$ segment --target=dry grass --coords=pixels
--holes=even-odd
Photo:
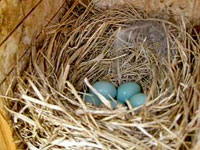
[[[28,68],[22,76],[16,77],[16,84],[13,88],[9,88],[6,97],[7,109],[12,116],[13,126],[21,140],[17,142],[27,145],[28,149],[34,150],[65,149],[76,150],[80,149],[133,150],[173,150],[177,149],[188,150],[195,146],[199,122],[198,114],[200,102],[199,103],[200,60],[200,48],[199,41],[194,41],[192,37],[186,31],[184,24],[176,24],[160,19],[152,19],[143,12],[134,8],[133,6],[127,5],[116,9],[103,11],[94,9],[92,5],[87,7],[75,2],[73,6],[61,17],[59,23],[53,23],[44,30],[45,37],[42,42],[35,42],[32,47],[30,61]],[[90,84],[99,80],[108,80],[117,86],[121,83],[127,81],[134,81],[141,84],[145,93],[148,95],[148,101],[144,107],[134,109],[121,106],[113,110],[105,98],[101,98],[105,105],[99,108],[86,103],[82,98],[83,93],[87,91]],[[115,48],[115,40],[118,30],[138,20],[151,20],[163,24],[167,33],[168,49],[167,56],[157,55],[140,43],[137,47],[122,47],[120,54]]]

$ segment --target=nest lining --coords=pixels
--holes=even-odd
[[[199,46],[185,30],[182,24],[178,26],[165,20],[159,19],[149,19],[149,16],[140,10],[136,10],[133,6],[129,5],[110,10],[96,10],[93,6],[83,7],[79,3],[71,13],[71,16],[66,17],[67,12],[61,18],[59,23],[50,25],[46,28],[44,42],[36,42],[32,45],[29,67],[22,76],[16,77],[17,84],[13,90],[9,90],[8,96],[13,98],[7,98],[7,110],[12,114],[13,126],[23,143],[30,149],[131,149],[172,149],[190,149],[195,145],[196,121],[195,113],[197,112],[199,104],[198,97],[198,86],[196,82],[199,78]],[[126,81],[132,81],[137,82],[142,85],[144,93],[148,95],[148,101],[144,107],[134,109],[120,106],[116,109],[111,109],[106,104],[98,108],[89,104],[84,102],[82,98],[83,93],[87,91],[90,84],[99,80],[106,80],[111,82],[117,86]],[[144,40],[137,43],[137,46],[131,45],[132,39],[125,35],[127,45],[117,42],[119,29],[126,29],[132,27],[134,22],[151,22],[162,24],[166,29],[166,42],[164,38],[164,48],[162,47],[164,54],[159,54],[144,44]]]

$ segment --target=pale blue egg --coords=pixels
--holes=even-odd
[[[126,100],[128,100],[134,95],[141,92],[141,86],[136,83],[130,82],[126,82],[128,83],[122,83],[124,84],[120,85],[117,91],[117,100],[120,101],[120,102],[125,104],[126,102]]]
[[[111,102],[112,108],[116,109],[117,108],[118,102],[114,100],[111,100]]]
[[[86,94],[83,95],[83,99],[87,102],[93,104],[95,106],[101,106],[102,103],[100,99],[95,95],[86,93]]]
[[[136,94],[130,98],[130,103],[133,108],[136,107],[140,106],[145,104],[147,98],[145,94],[141,93],[137,93],[139,94]]]
[[[98,82],[97,82],[92,85],[100,94],[106,98],[106,99],[111,100],[110,96],[113,98],[115,98],[117,94],[117,91],[114,85],[108,82],[104,81],[100,81]],[[94,94],[94,92],[92,90],[88,91],[92,94]]]

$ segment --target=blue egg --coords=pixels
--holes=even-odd
[[[128,83],[122,83],[124,84],[120,85],[117,91],[117,100],[120,101],[120,102],[125,104],[126,102],[126,100],[128,100],[134,95],[141,92],[141,86],[136,83],[130,82],[126,82]]]
[[[139,94],[136,94],[130,98],[130,103],[133,108],[136,107],[140,106],[145,104],[147,98],[145,94],[141,93],[137,93]]]
[[[104,81],[101,81],[94,83],[92,86],[103,96],[108,100],[111,100],[111,96],[113,98],[115,98],[117,94],[117,91],[114,85],[108,82]],[[92,90],[88,91],[92,94],[94,94],[94,92]]]
[[[111,100],[111,102],[112,108],[116,109],[118,104],[117,101],[113,100]]]
[[[90,94],[86,93],[88,94],[84,94],[83,97],[83,99],[87,102],[93,104],[95,106],[101,106],[102,102],[101,101],[96,95]]]

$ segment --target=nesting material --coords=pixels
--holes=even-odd
[[[133,6],[129,5],[110,10],[96,10],[91,4],[87,7],[78,3],[61,17],[59,23],[52,23],[44,31],[45,37],[42,42],[36,41],[32,46],[29,66],[22,76],[16,77],[14,88],[8,90],[6,97],[7,110],[12,116],[13,127],[20,138],[18,142],[24,144],[31,150],[48,149],[68,149],[72,150],[83,149],[92,149],[121,150],[125,149],[156,150],[192,149],[195,145],[198,126],[198,120],[197,113],[200,105],[199,96],[200,65],[199,42],[194,40],[186,30],[184,23],[182,24],[160,19],[152,19],[140,10],[136,10]],[[91,84],[99,80],[105,80],[111,82],[117,87],[121,83],[130,81],[137,82],[143,87],[143,91],[147,96],[147,102],[144,107],[135,108],[135,109],[125,107],[121,105],[116,109],[112,109],[106,99],[100,95],[104,105],[97,107],[91,105],[83,100],[83,93],[86,93],[91,85]],[[133,37],[136,30],[128,32],[128,45],[120,43],[118,40],[120,28],[124,32],[134,24],[137,24],[145,21],[147,34],[143,34],[144,39]],[[148,46],[158,42],[161,49]],[[158,28],[165,32],[156,33],[155,35],[149,32],[156,32]],[[155,40],[156,35],[161,34],[161,40]],[[153,40],[148,42],[149,36],[154,35]],[[159,27],[149,25],[148,23],[153,24],[158,24]],[[158,51],[164,52],[164,55],[158,53]]]

